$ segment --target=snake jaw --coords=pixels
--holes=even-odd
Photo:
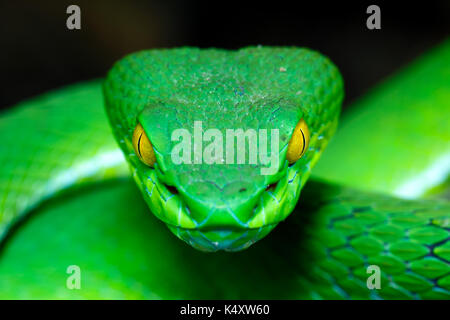
[[[250,218],[246,221],[239,221],[235,216],[227,215],[232,218],[224,222],[223,218],[226,214],[227,208],[222,212],[214,205],[212,210],[202,221],[194,218],[199,215],[195,208],[186,201],[186,190],[182,187],[171,186],[164,183],[160,176],[165,174],[158,169],[158,165],[153,168],[146,168],[146,178],[142,180],[136,175],[138,183],[150,208],[155,215],[164,222],[175,235],[195,248],[204,251],[216,251],[220,250],[231,251],[239,251],[247,248],[267,235],[278,223],[286,218],[292,210],[297,202],[301,181],[306,180],[299,171],[303,164],[299,163],[292,165],[285,164],[278,173],[278,180],[260,189],[255,197],[255,204],[247,208],[247,214]],[[213,222],[216,217],[220,217],[219,221]]]

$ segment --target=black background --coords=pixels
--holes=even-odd
[[[3,1],[0,5],[0,37],[1,41],[0,60],[0,107],[4,108],[25,99],[63,85],[103,76],[114,62],[126,54],[141,49],[182,46],[237,48],[248,45],[292,45],[309,47],[320,51],[330,57],[342,71],[346,85],[346,104],[362,94],[375,84],[413,59],[448,37],[450,29],[450,1],[360,1],[356,2],[343,1],[327,2],[314,0],[286,2],[280,1],[264,2],[198,1],[72,1]],[[66,7],[72,3],[81,7],[81,30],[67,30],[66,25]],[[372,3],[381,7],[382,30],[370,30],[366,29],[367,8]]]

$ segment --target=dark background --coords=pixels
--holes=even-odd
[[[182,46],[237,48],[249,45],[292,45],[309,47],[320,51],[330,57],[342,71],[346,85],[346,102],[351,101],[388,75],[448,37],[450,29],[450,1],[389,1],[328,2],[313,0],[289,2],[278,1],[246,3],[242,2],[198,1],[73,1],[5,1],[0,4],[0,75],[0,107],[4,108],[27,98],[66,84],[103,76],[114,62],[126,54],[141,49]],[[367,30],[366,25],[366,9],[372,3],[381,7],[382,30]],[[67,30],[66,25],[66,7],[72,3],[81,7],[81,30]]]

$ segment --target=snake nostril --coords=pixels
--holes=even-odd
[[[245,188],[242,188],[238,191],[240,192],[244,192],[248,189]]]

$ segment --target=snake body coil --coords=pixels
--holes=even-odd
[[[316,176],[303,188],[314,166],[335,130],[343,96],[342,78],[328,59],[308,49],[286,48],[246,48],[234,52],[190,48],[146,51],[128,56],[115,65],[104,82],[96,81],[64,88],[25,102],[3,114],[0,120],[0,136],[4,145],[0,154],[0,235],[5,238],[0,264],[0,286],[11,296],[25,297],[33,282],[52,287],[41,278],[31,276],[30,266],[53,259],[56,265],[74,264],[62,256],[46,256],[59,249],[42,250],[50,233],[75,251],[70,255],[86,262],[92,283],[104,288],[103,295],[91,287],[79,293],[83,297],[117,297],[126,292],[132,297],[153,298],[412,298],[450,298],[449,202],[442,198],[406,200],[392,196],[442,194],[448,169],[449,133],[435,122],[449,114],[449,69],[443,64],[450,55],[450,44],[445,44],[370,95],[348,116],[314,172]],[[182,128],[193,130],[197,120],[202,120],[203,130],[214,128],[223,133],[229,128],[280,130],[280,147],[269,151],[279,155],[280,163],[274,174],[260,175],[261,166],[246,164],[174,164],[170,157],[175,143],[171,138],[172,131]],[[234,254],[218,253],[208,255],[195,251],[163,233],[160,225],[146,216],[146,210],[128,182],[115,185],[115,181],[127,181],[130,172],[149,208],[176,235],[201,251],[243,250],[268,234],[277,224],[286,219],[270,236],[246,250]],[[298,160],[290,163],[286,156],[292,134],[300,121],[304,121],[310,133],[309,145]],[[132,140],[136,125],[141,125],[153,148],[155,160],[151,167],[138,156]],[[106,180],[113,181],[98,191],[58,204],[63,189],[69,191]],[[381,269],[381,290],[369,290],[366,284],[370,264]],[[11,227],[33,210],[41,212],[11,233]],[[71,297],[67,292],[50,289],[50,297]],[[39,244],[41,258],[25,253]],[[121,228],[134,221],[136,230],[125,233]],[[115,279],[117,286],[103,280],[103,273]],[[126,280],[114,276],[119,264]],[[439,107],[440,112],[422,107],[424,103]],[[95,244],[100,249],[80,246],[77,242]],[[417,157],[417,150],[426,146],[424,157]],[[188,259],[191,267],[177,267]],[[17,272],[30,275],[23,278],[14,276]],[[419,148],[407,148],[408,140]],[[119,285],[129,282],[137,289]],[[97,261],[91,251],[103,258]],[[109,123],[102,107],[105,103]],[[434,185],[421,185],[431,180]],[[204,284],[203,276],[211,280]]]

